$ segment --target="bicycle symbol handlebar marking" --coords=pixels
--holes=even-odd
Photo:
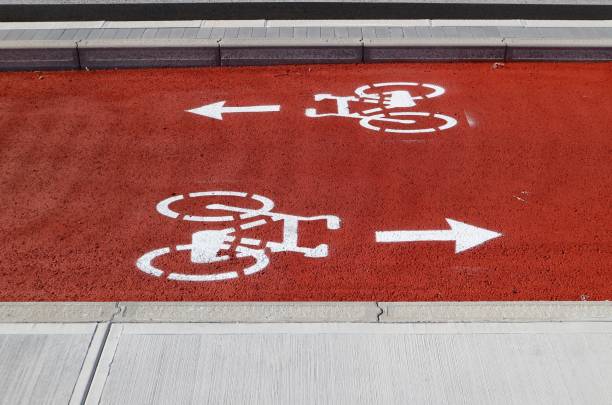
[[[213,223],[249,220],[234,227],[219,229],[202,230],[192,234],[190,244],[176,245],[173,251],[170,247],[153,250],[144,254],[136,262],[137,268],[147,274],[160,278],[166,273],[153,265],[153,261],[159,257],[175,252],[190,251],[190,261],[195,264],[208,264],[231,260],[232,253],[237,258],[251,257],[256,260],[254,264],[242,270],[243,275],[249,275],[259,272],[268,266],[270,262],[266,249],[272,252],[289,252],[300,253],[309,258],[319,258],[328,257],[328,244],[320,244],[315,247],[298,246],[299,225],[300,221],[325,221],[327,229],[335,230],[340,228],[340,219],[333,215],[324,215],[308,217],[272,212],[275,203],[265,196],[232,191],[206,191],[187,194],[188,198],[219,197],[233,197],[250,198],[260,203],[261,207],[257,209],[244,208],[221,204],[209,204],[204,208],[215,211],[225,211],[232,214],[219,216],[182,215],[171,208],[172,204],[185,199],[185,194],[166,198],[156,205],[157,212],[169,218],[194,222]],[[262,226],[268,223],[269,220],[283,223],[283,239],[279,241],[270,241],[263,243],[261,240],[247,237],[238,238],[234,233]],[[217,281],[237,278],[241,275],[236,270],[212,274],[195,274],[171,273],[167,275],[167,279],[181,281]],[[232,247],[237,240],[237,245],[232,251]],[[251,220],[260,217],[264,218]]]

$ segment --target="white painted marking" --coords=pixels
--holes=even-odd
[[[152,261],[156,258],[162,255],[170,253],[170,248],[166,247],[160,249],[154,250],[146,253],[137,260],[136,266],[142,271],[146,273],[156,277],[160,277],[164,272],[157,268],[152,265]]]
[[[261,207],[256,209],[239,207],[222,204],[208,204],[205,209],[239,213],[239,218],[266,217],[283,223],[283,239],[279,241],[267,241],[261,249],[250,248],[243,245],[260,246],[262,241],[248,236],[240,237],[240,243],[235,249],[235,258],[252,257],[256,262],[242,271],[246,275],[256,273],[268,266],[270,259],[266,254],[265,247],[274,252],[291,252],[300,253],[309,258],[322,258],[328,255],[328,247],[325,243],[311,248],[298,245],[299,223],[303,221],[325,221],[328,229],[339,229],[341,219],[332,215],[323,215],[308,217],[272,212],[275,203],[269,198],[256,194],[248,195],[247,193],[231,191],[207,191],[188,193],[189,198],[214,197],[222,196],[249,198],[261,203]],[[202,230],[191,234],[191,244],[176,245],[176,251],[190,251],[192,264],[207,264],[232,260],[232,244],[236,239],[234,227],[224,229]],[[171,273],[167,278],[171,280],[184,281],[213,281],[237,278],[239,274],[235,271],[212,274],[193,274]],[[137,260],[137,267],[144,272],[159,277],[165,273],[151,264],[156,257],[170,253],[170,248],[162,248],[147,253]],[[180,214],[170,208],[171,203],[184,199],[183,195],[168,198],[157,204],[157,209],[160,214],[173,218],[178,218]],[[206,216],[184,215],[182,219],[203,222],[214,222],[239,220],[233,216]],[[246,230],[267,224],[268,220],[261,218],[241,225],[240,230]]]
[[[176,219],[180,215],[168,207],[172,203],[184,199],[183,195],[177,195],[179,196],[170,197],[158,203],[156,207],[157,211],[161,214],[168,217]]]
[[[175,219],[181,215],[170,208],[171,203],[185,199],[183,195],[178,195],[166,199],[157,204],[156,208],[159,213],[163,215]],[[230,222],[236,220],[236,217],[230,215],[214,216],[191,215],[187,214],[181,218],[186,221],[197,222]],[[213,197],[226,196],[247,198],[248,194],[243,192],[227,191],[207,191],[203,192],[195,192],[187,194],[190,198]],[[255,194],[250,197],[261,203],[261,207],[257,211],[271,211],[274,207],[274,202],[266,197]],[[228,210],[225,205],[211,204],[206,209],[219,210]],[[240,210],[238,211],[229,209],[229,211],[236,212],[241,212],[251,214],[254,210]]]
[[[360,121],[360,125],[368,129],[378,131],[382,129],[385,132],[394,133],[429,133],[434,132],[437,130],[444,130],[454,126],[458,123],[454,118],[440,114],[432,114],[424,112],[393,112],[388,114],[391,118],[383,116],[385,114],[380,114],[362,117]],[[400,124],[406,126],[416,124],[417,120],[393,118],[400,116],[428,117],[431,116],[443,120],[444,124],[436,128],[407,129],[387,128],[382,128],[382,126],[377,126],[371,123],[376,122]]]
[[[268,222],[264,219],[262,219],[260,220],[254,221],[240,225],[240,228],[244,230],[259,226],[264,225]]]
[[[183,215],[183,220],[187,221],[196,222],[229,222],[235,220],[235,217],[231,216],[219,216],[215,217],[209,216],[203,216],[185,215],[184,217]]]
[[[206,191],[204,192],[196,192],[188,193],[189,197],[196,198],[194,197],[216,196],[228,196],[247,197],[249,193],[230,191]]]
[[[409,91],[401,90],[396,91],[386,92],[382,93],[386,96],[383,102],[387,109],[401,108],[405,107],[408,108],[416,106],[415,97],[412,96]]]
[[[269,258],[265,253],[263,249],[251,249],[247,247],[241,246],[237,246],[236,251],[238,252],[237,257],[241,258],[244,257],[252,257],[256,259],[255,264],[243,270],[245,275],[250,275],[260,271],[264,269],[269,263]]]
[[[225,107],[226,100],[218,102],[185,111],[195,114],[219,120],[223,120],[223,113],[246,113],[269,112],[276,112],[280,111],[281,105],[264,105],[254,106],[232,107]]]
[[[442,125],[443,126],[438,127],[438,130],[444,130],[452,127],[456,125],[457,124],[457,120],[452,117],[446,115],[440,114],[434,114],[433,116],[435,117],[446,121],[446,124]]]
[[[482,228],[477,227],[458,221],[446,218],[446,222],[451,226],[451,230],[435,230],[413,231],[378,231],[375,235],[376,242],[383,243],[417,242],[422,241],[456,241],[455,253],[460,253],[467,250],[482,244],[492,239],[502,236],[502,234]]]
[[[248,238],[246,237],[242,237],[240,241],[241,244],[256,246],[258,246],[261,242],[261,240],[257,239]]]
[[[336,113],[318,113],[314,107],[305,109],[305,115],[312,118],[329,117],[340,117],[358,119],[361,126],[370,130],[404,134],[411,133],[429,133],[449,129],[457,124],[456,119],[442,114],[435,114],[423,112],[404,111],[416,106],[418,100],[437,97],[443,95],[446,90],[442,87],[434,84],[410,82],[386,82],[360,86],[354,92],[359,97],[349,96],[336,96],[329,94],[314,94],[314,101],[331,100],[336,102]],[[398,116],[433,117],[445,121],[441,126],[432,128],[412,128],[418,120],[393,118]],[[382,107],[372,108],[359,112],[351,111],[351,102],[382,103]],[[421,87],[430,90],[426,95],[412,95],[424,92],[413,91]],[[382,91],[386,87],[396,88],[389,91]],[[378,92],[368,92],[375,88]],[[384,111],[389,110],[393,112]]]
[[[439,85],[424,83],[420,84],[415,82],[387,82],[385,83],[376,83],[371,85],[365,85],[360,87],[355,90],[355,94],[363,98],[380,98],[380,95],[376,93],[367,93],[372,87],[377,89],[385,87],[397,87],[401,86],[408,87],[417,87],[421,86],[433,90],[424,96],[426,98],[432,98],[440,96],[445,93],[445,89]],[[416,100],[423,99],[423,96],[416,96],[411,99]]]
[[[238,273],[234,271],[229,272],[225,272],[213,274],[191,274],[173,273],[169,274],[168,278],[169,280],[182,281],[200,282],[209,281],[218,281],[231,279],[238,278]]]

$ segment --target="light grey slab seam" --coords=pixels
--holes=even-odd
[[[86,398],[84,402],[85,405],[98,405],[100,401],[111,367],[123,329],[123,325],[119,324],[111,325],[98,361],[96,369],[90,384]]]
[[[69,405],[82,405],[85,401],[99,362],[100,357],[110,330],[110,323],[106,322],[107,323],[99,323],[91,339],[89,347],[76,383],[72,393]]]

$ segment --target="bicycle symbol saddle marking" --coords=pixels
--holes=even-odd
[[[169,247],[153,250],[138,258],[136,265],[143,272],[156,277],[161,277],[166,273],[152,264],[155,259],[173,252],[190,251],[191,262],[195,264],[207,264],[231,260],[232,255],[238,258],[250,257],[256,259],[254,264],[242,270],[243,275],[249,275],[259,272],[269,265],[270,261],[265,249],[271,252],[291,252],[300,253],[309,258],[320,258],[328,256],[328,244],[320,244],[313,248],[298,246],[299,222],[304,221],[325,221],[327,229],[335,230],[340,228],[340,219],[333,215],[325,215],[308,217],[272,212],[275,203],[266,197],[255,194],[249,195],[243,192],[227,191],[206,191],[187,194],[188,198],[217,197],[236,197],[249,198],[260,203],[261,207],[257,209],[244,208],[221,204],[209,204],[204,208],[214,211],[224,211],[232,215],[221,215],[205,216],[181,214],[171,208],[172,204],[185,199],[184,194],[167,198],[157,204],[156,209],[160,214],[170,218],[194,222],[212,223],[227,222],[241,222],[238,226],[221,229],[202,230],[192,234],[190,244],[176,245],[174,251]],[[283,240],[263,242],[261,240],[242,236],[234,249],[231,248],[238,239],[234,232],[247,230],[267,224],[268,220],[283,222]],[[167,279],[183,281],[217,281],[238,278],[239,274],[236,270],[213,274],[193,274],[173,273],[167,274]]]
[[[354,92],[356,96],[336,96],[329,94],[315,94],[314,101],[332,100],[336,102],[337,113],[318,113],[315,108],[309,108],[305,110],[305,115],[310,118],[331,117],[340,117],[357,119],[362,127],[375,131],[382,131],[390,133],[426,133],[445,130],[456,125],[457,121],[452,117],[443,114],[424,112],[415,112],[408,109],[416,106],[418,100],[437,97],[442,95],[446,92],[442,87],[434,84],[407,82],[391,82],[387,83],[378,83],[358,87]],[[421,117],[431,117],[442,122],[438,127],[419,128],[415,126]],[[376,107],[358,112],[351,111],[350,102],[362,102],[380,105],[382,101],[382,107]],[[412,95],[417,88],[423,88],[428,92],[423,95]],[[386,87],[392,87],[396,90],[380,91]],[[379,91],[368,92],[373,89]]]

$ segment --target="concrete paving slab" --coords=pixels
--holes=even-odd
[[[0,324],[0,404],[58,404],[79,403],[83,398],[84,391],[79,387],[75,396],[74,394],[97,324]]]
[[[612,323],[537,323],[533,324],[415,324],[393,325],[359,324],[263,324],[253,325],[185,324],[163,325],[149,324],[113,325],[87,399],[87,404],[139,403],[146,397],[148,404],[205,403],[297,404],[324,403],[336,404],[381,403],[387,404],[428,403],[511,404],[544,403],[567,404],[576,403],[605,404],[612,395],[612,387],[607,383],[612,377]]]
[[[102,27],[105,28],[176,28],[198,28],[205,22],[202,20],[176,20],[172,21],[105,21]]]
[[[311,26],[330,27],[346,27],[379,26],[383,27],[400,26],[431,26],[430,20],[425,19],[415,20],[391,20],[387,19],[365,20],[341,20],[334,19],[330,20],[266,20],[266,27],[307,27]]]
[[[433,19],[429,20],[432,27],[453,26],[494,26],[515,27],[519,27],[523,26],[523,21],[517,19],[497,20],[493,19],[489,20],[475,19],[476,20],[466,19]]]
[[[241,19],[243,20],[207,20],[203,23],[202,27],[238,27],[236,28],[245,27],[266,27],[266,20],[262,19],[258,20],[247,20]]]
[[[11,41],[13,41],[19,39],[19,37],[25,33],[25,30],[19,29],[15,29],[17,30],[11,30],[4,36],[4,40]]]
[[[193,39],[197,38],[197,34],[199,33],[201,28],[196,28],[193,27],[189,28],[185,28],[183,31],[183,33],[182,38],[187,39]]]
[[[196,38],[200,39],[210,39],[213,29],[211,28],[200,28],[197,33],[196,36]]]
[[[566,28],[571,27],[612,27],[612,20],[520,20],[521,24],[526,27],[562,27]]]
[[[46,22],[0,22],[0,30],[19,29],[70,29],[68,28],[80,29],[89,28],[87,29],[102,28],[106,21],[48,21]]]

